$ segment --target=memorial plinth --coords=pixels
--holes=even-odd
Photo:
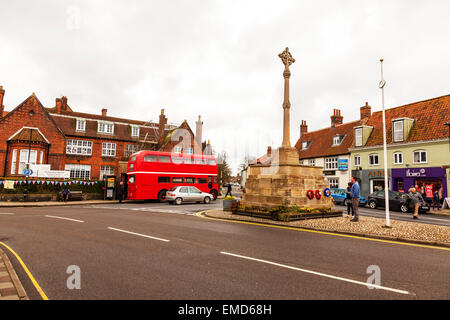
[[[334,205],[331,197],[327,197],[323,194],[324,190],[327,186],[323,173],[323,168],[319,167],[300,165],[299,161],[299,157],[297,149],[290,146],[289,131],[289,111],[290,107],[289,96],[289,80],[290,76],[289,65],[295,62],[287,47],[284,52],[279,55],[285,66],[283,74],[285,81],[284,99],[283,106],[284,111],[283,130],[283,141],[282,146],[273,152],[271,164],[267,165],[250,165],[248,169],[248,174],[245,186],[245,192],[240,203],[241,207],[256,207],[268,209],[295,206],[301,208],[334,210]],[[308,196],[308,191],[312,191],[315,195],[311,200]]]

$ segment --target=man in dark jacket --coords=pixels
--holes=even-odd
[[[351,188],[353,184],[350,181],[346,190],[347,191],[346,194],[347,211],[348,215],[350,215],[354,216],[354,214],[352,202],[351,193],[350,195]]]
[[[228,183],[227,186],[227,191],[225,197],[229,196],[228,195],[228,193],[231,197],[232,196],[231,191],[232,191],[232,187],[231,183]]]

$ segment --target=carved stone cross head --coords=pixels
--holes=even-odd
[[[281,59],[283,63],[286,67],[287,68],[289,68],[290,65],[295,62],[295,59],[294,59],[289,51],[289,49],[287,46],[286,48],[283,52],[279,54],[279,56]]]

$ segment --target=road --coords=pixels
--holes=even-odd
[[[193,205],[171,206],[167,204],[151,203],[33,208],[0,208],[0,239],[19,255],[49,299],[289,299],[450,299],[450,251],[439,249],[367,240],[320,233],[285,229],[201,218],[193,214],[198,211],[222,206],[219,200],[210,205]],[[21,266],[11,253],[6,250],[30,298],[35,299],[42,298]],[[81,289],[68,289],[67,282],[72,273],[66,273],[70,266],[79,266]],[[379,270],[380,289],[368,289],[366,282],[375,270]]]

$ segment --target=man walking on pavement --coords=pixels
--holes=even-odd
[[[352,183],[352,188],[351,186],[350,192],[353,209],[354,218],[349,221],[353,222],[357,222],[359,219],[359,210],[360,192],[360,188],[357,179],[357,177],[353,176],[352,177],[351,181]]]
[[[227,188],[227,192],[225,196],[226,197],[227,197],[229,193],[230,196],[232,196],[231,191],[232,191],[232,187],[231,183],[228,183]]]

